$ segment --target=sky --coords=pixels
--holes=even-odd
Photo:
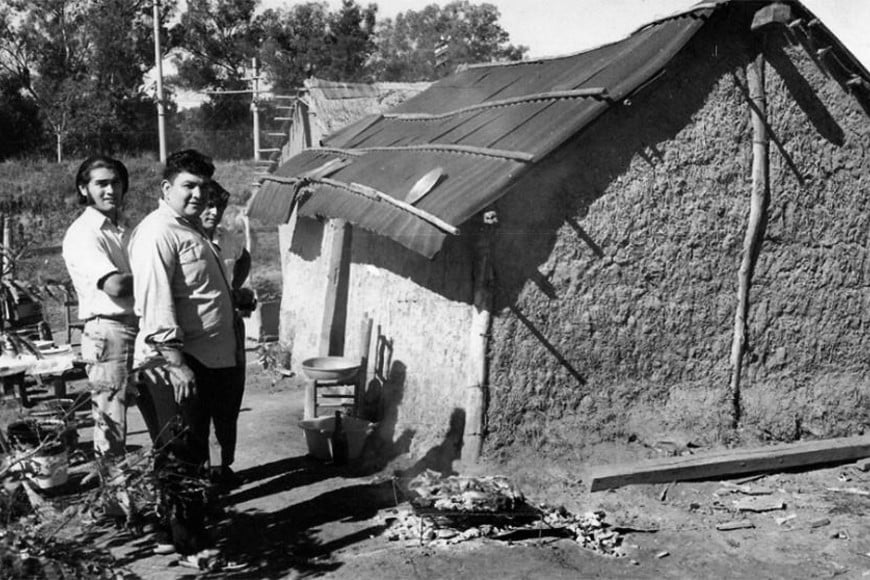
[[[529,57],[563,55],[581,51],[624,38],[640,26],[658,18],[697,4],[698,0],[471,0],[476,3],[487,2],[496,6],[501,14],[500,24],[510,34],[511,43],[529,46]],[[870,22],[870,0],[803,0],[803,4],[830,28],[862,62],[870,70],[870,36],[867,29]],[[394,17],[397,13],[409,10],[419,10],[431,3],[445,5],[447,0],[357,0],[358,4],[365,5],[372,2],[378,5],[380,18]],[[294,0],[260,0],[263,7],[288,7],[294,5]],[[340,6],[340,0],[327,0],[334,10]]]

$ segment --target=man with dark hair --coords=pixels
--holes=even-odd
[[[134,232],[130,244],[130,261],[136,272],[134,283],[135,312],[140,316],[140,330],[136,340],[135,363],[143,369],[139,374],[141,395],[140,406],[157,452],[156,466],[159,489],[164,500],[164,530],[170,534],[170,546],[182,555],[180,564],[194,567],[212,558],[205,546],[209,543],[205,531],[205,467],[208,460],[208,416],[201,399],[202,392],[221,384],[225,374],[238,365],[233,299],[217,252],[201,229],[200,216],[206,204],[206,188],[214,171],[211,159],[195,150],[184,150],[169,155],[164,169],[159,207],[143,219]]]
[[[240,317],[249,314],[255,303],[253,291],[242,287],[250,271],[251,257],[242,238],[220,225],[231,194],[216,181],[211,181],[206,187],[208,195],[205,208],[200,216],[203,231],[212,242],[222,259],[225,274],[230,281],[235,305],[238,310],[236,316],[237,347],[241,349],[236,368],[226,371],[222,384],[200,391],[200,397],[214,426],[215,435],[220,447],[220,464],[212,469],[212,478],[224,491],[238,486],[240,482],[230,465],[234,462],[237,437],[237,424],[245,385],[244,324]]]
[[[62,254],[78,298],[78,316],[85,321],[81,342],[81,354],[86,366],[91,394],[94,428],[93,444],[98,458],[101,476],[107,476],[107,469],[125,455],[126,411],[128,399],[128,382],[133,360],[133,348],[138,322],[133,310],[133,279],[126,249],[128,232],[121,220],[121,206],[128,187],[128,173],[121,161],[102,155],[87,158],[80,166],[75,177],[76,190],[80,203],[86,206],[81,215],[70,225],[63,239]]]

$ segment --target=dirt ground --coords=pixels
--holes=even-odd
[[[610,525],[621,533],[626,554],[618,559],[587,550],[571,539],[555,537],[548,532],[505,540],[478,538],[450,545],[424,542],[419,538],[387,539],[392,516],[409,508],[393,476],[418,472],[424,465],[402,455],[380,464],[367,461],[340,468],[306,457],[307,449],[299,424],[303,407],[303,381],[265,372],[252,361],[240,423],[240,442],[236,469],[245,484],[225,497],[224,516],[212,526],[215,540],[224,551],[250,566],[232,578],[501,578],[783,578],[870,577],[870,526],[864,512],[870,511],[870,476],[849,465],[799,472],[769,474],[748,482],[737,480],[628,486],[617,490],[589,493],[583,474],[584,462],[577,458],[555,461],[529,451],[504,464],[454,465],[461,474],[508,475],[533,502],[560,505],[575,513],[603,510]],[[97,538],[95,547],[108,549],[127,578],[156,579],[190,577],[192,571],[175,565],[176,557],[151,554],[151,538],[110,531]],[[634,443],[590,449],[590,457],[614,460],[657,452]],[[147,436],[137,410],[130,413],[130,447],[148,446]],[[759,513],[737,511],[734,501],[782,504],[783,508]],[[746,520],[754,527],[724,531],[716,530],[719,523]],[[89,445],[89,428],[80,429],[81,445]],[[84,387],[78,383],[71,385],[73,391]]]

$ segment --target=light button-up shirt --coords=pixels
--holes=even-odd
[[[130,261],[134,271],[135,312],[140,318],[140,330],[136,343],[135,365],[159,356],[153,344],[178,344],[182,350],[209,368],[222,368],[236,366],[236,344],[232,298],[220,258],[212,245],[202,232],[161,200],[158,208],[146,217],[133,232],[130,244]]]
[[[62,255],[69,273],[78,298],[78,317],[84,321],[99,316],[131,315],[133,311],[133,296],[113,297],[99,288],[98,284],[112,273],[129,274],[131,270],[126,249],[128,238],[128,230],[121,225],[117,225],[95,208],[88,206],[66,231],[62,244]]]

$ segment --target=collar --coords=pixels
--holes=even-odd
[[[200,224],[193,222],[173,209],[165,200],[159,198],[157,211],[162,215],[169,219],[173,219],[180,224],[192,229],[196,231],[205,237],[208,238]]]
[[[107,216],[92,206],[86,206],[82,215],[82,219],[88,224],[98,228],[101,228],[107,225],[119,229],[124,229],[124,225],[123,220],[119,218],[118,224],[114,224]]]

